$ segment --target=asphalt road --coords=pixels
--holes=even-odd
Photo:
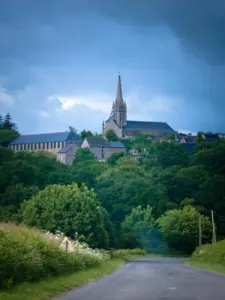
[[[210,272],[197,269],[181,264],[179,259],[173,258],[156,258],[152,259],[144,259],[133,262],[129,262],[125,266],[114,273],[102,279],[96,281],[78,289],[75,289],[62,296],[56,298],[53,300],[225,300],[225,276]]]

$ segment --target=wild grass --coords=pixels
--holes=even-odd
[[[92,267],[100,265],[102,261],[109,259],[109,256],[99,253],[99,255],[90,251],[78,251],[69,253],[64,250],[60,249],[58,243],[45,237],[42,232],[20,225],[0,223],[0,288],[10,288],[17,284],[27,282],[34,282],[49,277],[72,273]]]
[[[186,264],[192,265],[194,267],[202,268],[207,270],[219,272],[217,273],[225,273],[225,240],[223,240],[215,244],[210,244],[204,245],[196,249],[192,254],[190,259],[184,262]]]
[[[0,300],[46,300],[50,299],[55,296],[59,295],[68,291],[74,288],[80,287],[85,284],[96,280],[111,273],[120,267],[124,264],[124,260],[120,259],[111,259],[95,267],[70,274],[55,277],[51,277],[41,281],[33,283],[27,283],[21,284],[9,290],[0,291]]]

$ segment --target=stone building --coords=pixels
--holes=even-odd
[[[109,157],[112,153],[116,153],[125,152],[125,146],[119,141],[108,141],[106,138],[102,137],[86,137],[81,145],[81,148],[89,148],[94,154],[97,158],[99,160],[103,160],[103,161]]]
[[[84,148],[88,148],[94,153],[98,160],[104,160],[108,158],[112,153],[125,152],[125,147],[122,143],[118,141],[112,142],[103,137],[94,136],[83,139],[81,136],[74,132],[60,132],[56,133],[35,134],[31,135],[22,135],[18,138],[10,143],[9,147],[14,151],[28,151],[32,152],[36,151],[47,152],[55,155],[57,160],[67,165],[71,165],[73,161],[76,154],[77,149]]]
[[[109,118],[103,124],[103,133],[110,129],[114,130],[118,137],[122,138],[128,138],[136,136],[138,134],[149,134],[156,138],[171,135],[177,132],[171,128],[166,122],[142,121],[135,121],[127,120],[127,106],[125,100],[123,99],[122,88],[121,78],[119,75],[118,79],[117,90],[116,98],[112,106],[112,110]]]
[[[9,146],[13,151],[43,151],[51,153],[55,155],[61,150],[75,142],[80,141],[81,139],[80,135],[79,135],[74,132],[68,131],[68,132],[46,133],[42,134],[22,135],[20,136],[15,140],[10,143]]]

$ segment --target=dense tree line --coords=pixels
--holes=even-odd
[[[72,237],[77,233],[93,247],[114,248],[118,247],[129,248],[140,246],[152,251],[174,251],[191,252],[196,246],[198,242],[198,217],[202,215],[203,242],[211,242],[211,234],[210,211],[214,209],[218,236],[222,239],[225,235],[225,141],[221,140],[216,143],[210,144],[200,141],[193,153],[188,153],[182,145],[177,143],[172,139],[161,142],[153,141],[150,136],[141,135],[132,140],[124,140],[127,150],[127,154],[114,154],[104,163],[97,160],[93,153],[86,149],[78,150],[72,166],[67,166],[60,163],[50,154],[34,152],[21,152],[13,153],[9,148],[0,147],[0,218],[5,221],[10,220],[24,223],[53,231],[60,230]],[[138,155],[135,159],[128,154],[130,148],[138,150]]]

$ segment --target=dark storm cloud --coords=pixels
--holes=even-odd
[[[81,93],[87,90],[96,87],[105,91],[112,86],[112,75],[106,75],[112,67],[118,70],[122,70],[127,80],[127,87],[142,85],[147,91],[141,100],[143,105],[149,101],[152,96],[160,94],[169,98],[185,99],[183,109],[178,110],[175,126],[195,130],[225,130],[223,113],[225,109],[224,95],[225,59],[225,1],[201,0],[88,0],[8,0],[0,5],[0,85],[12,94],[24,95],[17,98],[21,106],[21,110],[27,109],[33,117],[40,108],[40,103],[45,101],[55,91],[63,94],[73,95],[74,91]],[[175,121],[168,116],[168,122]]]
[[[150,26],[161,23],[169,26],[175,33],[184,45],[187,51],[192,51],[200,57],[207,59],[209,63],[216,64],[225,64],[225,58],[225,1],[223,0],[150,0],[118,0],[112,1],[98,0],[96,1],[87,1],[91,7],[105,16],[113,18],[115,21],[129,25],[143,30],[143,26]]]

